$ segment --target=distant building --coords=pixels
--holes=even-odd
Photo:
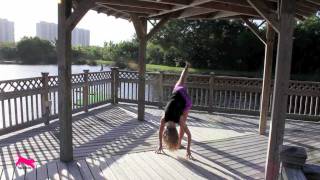
[[[36,36],[42,39],[54,42],[57,38],[57,28],[58,28],[57,24],[53,23],[50,23],[42,21],[36,24]],[[75,28],[72,32],[72,46],[89,46],[90,44],[90,31],[88,30],[77,28]]]
[[[53,23],[50,23],[42,21],[36,24],[36,36],[40,38],[41,39],[47,40],[53,42],[57,39],[57,24]]]
[[[6,19],[1,19],[0,17],[0,42],[13,42],[15,41],[14,34],[14,22],[9,21]]]
[[[75,46],[89,46],[90,44],[90,31],[88,30],[77,28],[75,28],[72,32],[72,45]]]

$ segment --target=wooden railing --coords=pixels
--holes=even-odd
[[[3,81],[0,81],[0,135],[41,123],[48,124],[50,120],[54,119],[58,117],[58,76],[50,76],[46,73],[43,73],[41,77]],[[86,111],[90,108],[105,104],[111,102],[111,85],[112,83],[111,72],[102,72],[90,73],[86,71],[83,73],[72,75],[72,109],[73,113],[82,111]]]
[[[41,77],[4,81],[0,81],[0,135],[43,122],[48,124],[50,120],[58,117],[58,77],[43,73]],[[262,80],[254,78],[245,78],[221,76],[217,76],[213,75],[189,75],[187,83],[188,91],[193,103],[193,109],[220,112],[239,113],[259,115]],[[109,103],[127,102],[132,103],[137,103],[138,99],[138,73],[131,71],[120,71],[116,68],[111,68],[111,71],[90,73],[87,70],[82,73],[72,75],[72,103],[73,113],[84,111],[97,106]],[[289,118],[304,119],[320,119],[320,83],[316,82],[309,82],[291,81],[288,94],[288,105],[287,114]],[[146,73],[145,100],[146,104],[163,107],[171,94],[173,86],[179,77],[179,74],[161,73]],[[269,113],[271,109],[271,102],[269,108]],[[269,98],[272,99],[272,93]]]

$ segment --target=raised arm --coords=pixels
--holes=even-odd
[[[188,70],[190,65],[187,61],[185,67],[180,76],[180,77],[175,86],[180,85],[184,85],[186,81],[188,73]]]

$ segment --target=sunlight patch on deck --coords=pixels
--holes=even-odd
[[[250,132],[239,132],[232,130],[216,129],[212,128],[200,127],[190,127],[190,132],[194,135],[193,138],[194,140],[199,141],[206,141],[217,140],[235,137],[249,135],[254,133]]]

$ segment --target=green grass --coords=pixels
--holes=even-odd
[[[234,71],[222,70],[203,69],[195,68],[190,68],[189,71],[190,73],[195,74],[208,74],[213,73],[217,75],[221,75],[238,76],[253,77],[257,77],[261,76],[261,73],[255,72]],[[149,64],[148,63],[146,67],[148,72],[157,72],[161,71],[168,72],[176,73],[180,73],[183,69],[182,67],[177,67],[161,65]]]
[[[217,75],[239,76],[250,77],[261,77],[262,73],[256,72],[250,72],[238,71],[218,70],[206,69],[194,68],[190,68],[189,71],[190,73],[195,74],[209,74],[213,72],[214,73]],[[168,66],[164,65],[148,64],[146,66],[146,71],[151,72],[157,72],[164,71],[162,72],[180,73],[183,69],[182,67]],[[97,60],[96,59],[96,63],[99,65],[111,66],[115,63],[113,61]],[[137,70],[137,67],[135,67],[134,70]]]

